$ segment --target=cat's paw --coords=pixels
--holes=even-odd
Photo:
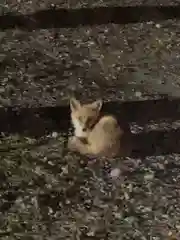
[[[69,137],[68,142],[68,146],[67,146],[69,150],[74,151],[76,150],[77,141],[77,137],[73,136],[74,137]]]

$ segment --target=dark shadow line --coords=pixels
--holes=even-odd
[[[172,19],[180,19],[180,6],[131,6],[129,7],[101,7],[91,8],[69,9],[62,8],[60,9],[55,9],[41,10],[34,13],[25,15],[21,14],[17,15],[16,13],[10,13],[0,16],[0,29],[3,30],[15,28],[20,28],[24,30],[31,31],[35,29],[39,29],[44,28],[44,29],[51,28],[66,28],[70,27],[74,28],[80,25],[87,25],[91,26],[94,25],[109,24],[107,23],[123,24],[153,21],[158,21]]]
[[[49,107],[29,108],[22,108],[14,107],[4,108],[0,108],[0,131],[9,134],[18,133],[20,134],[39,137],[52,132],[55,131],[63,133],[67,133],[71,125],[70,122],[70,110],[68,105],[64,106]],[[154,100],[136,101],[126,102],[122,103],[118,101],[116,102],[109,102],[104,104],[103,111],[112,114],[116,115],[118,119],[123,119],[123,121],[131,122],[135,122],[138,124],[143,124],[147,123],[152,120],[154,121],[163,120],[174,121],[180,118],[180,99],[169,100],[167,99],[163,99],[159,100]]]
[[[133,133],[133,142],[135,145],[131,156],[135,158],[141,157],[139,158],[141,158],[149,156],[153,156],[166,155],[174,153],[180,154],[180,129],[172,129],[168,131],[153,131],[146,133],[142,133],[135,135]]]
[[[115,114],[118,118],[124,118],[126,121],[131,122],[135,122],[139,124],[144,124],[149,122],[150,121],[156,121],[166,119],[173,121],[180,119],[180,98],[172,99],[165,98],[163,99],[152,100],[132,101],[123,102],[117,101],[112,101],[105,104],[104,105],[103,111],[109,113]]]

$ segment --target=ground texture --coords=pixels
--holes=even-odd
[[[0,233],[1,239],[53,240],[64,239],[73,239],[146,240],[157,240],[180,239],[180,172],[179,115],[180,78],[179,74],[180,60],[180,21],[174,20],[170,20],[159,23],[151,21],[144,23],[121,25],[110,24],[101,26],[39,30],[27,32],[16,29],[0,32],[0,78],[1,130],[10,129],[13,124],[14,133],[2,134],[0,141],[0,177],[1,181],[0,192]],[[33,120],[36,114],[31,110],[42,111],[47,107],[51,110],[56,108],[59,121],[69,121],[69,116],[61,110],[61,106],[67,105],[69,94],[75,91],[82,100],[93,100],[98,97],[103,97],[106,102],[114,101],[117,105],[122,102],[128,102],[129,115],[137,113],[136,119],[129,117],[132,131],[136,136],[146,136],[141,139],[141,145],[146,142],[149,148],[154,150],[148,156],[120,159],[89,159],[66,151],[66,142],[69,131],[68,127],[57,131],[51,126],[53,130],[35,137],[22,133],[21,124],[13,121],[19,117],[11,114],[5,116],[7,107],[23,108],[25,112],[26,127],[30,126],[38,131],[46,123],[47,119],[31,122],[30,114]],[[2,11],[17,11],[24,14],[49,7],[53,4],[57,4],[61,7],[80,7],[103,6],[110,5],[107,1],[43,1],[21,1],[7,0]],[[163,98],[168,97],[172,100],[161,100],[161,107],[157,107],[154,114],[155,103],[149,104],[150,100]],[[135,3],[166,4],[170,1],[135,1]],[[113,169],[121,169],[120,175],[115,178],[111,176]],[[124,5],[135,5],[133,1],[122,1]],[[162,118],[153,120],[150,116],[160,116],[162,112]],[[137,100],[144,100],[143,105],[138,105]],[[117,5],[118,1],[113,1],[111,4]],[[146,139],[152,137],[150,144]],[[180,1],[170,2],[176,4]]]

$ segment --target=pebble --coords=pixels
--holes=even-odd
[[[116,178],[119,177],[121,172],[120,169],[117,168],[113,169],[110,173],[110,174],[112,178]]]
[[[52,135],[53,138],[57,138],[58,134],[57,132],[53,132]]]

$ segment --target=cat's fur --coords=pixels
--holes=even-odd
[[[86,154],[111,157],[118,155],[124,156],[125,155],[129,155],[131,150],[129,138],[130,134],[130,129],[124,131],[119,125],[117,120],[114,116],[110,115],[101,115],[101,110],[103,102],[102,100],[98,100],[92,103],[88,104],[81,104],[76,98],[70,98],[71,117],[72,123],[74,127],[74,136],[69,138],[68,147],[70,150],[78,152],[82,154]]]

